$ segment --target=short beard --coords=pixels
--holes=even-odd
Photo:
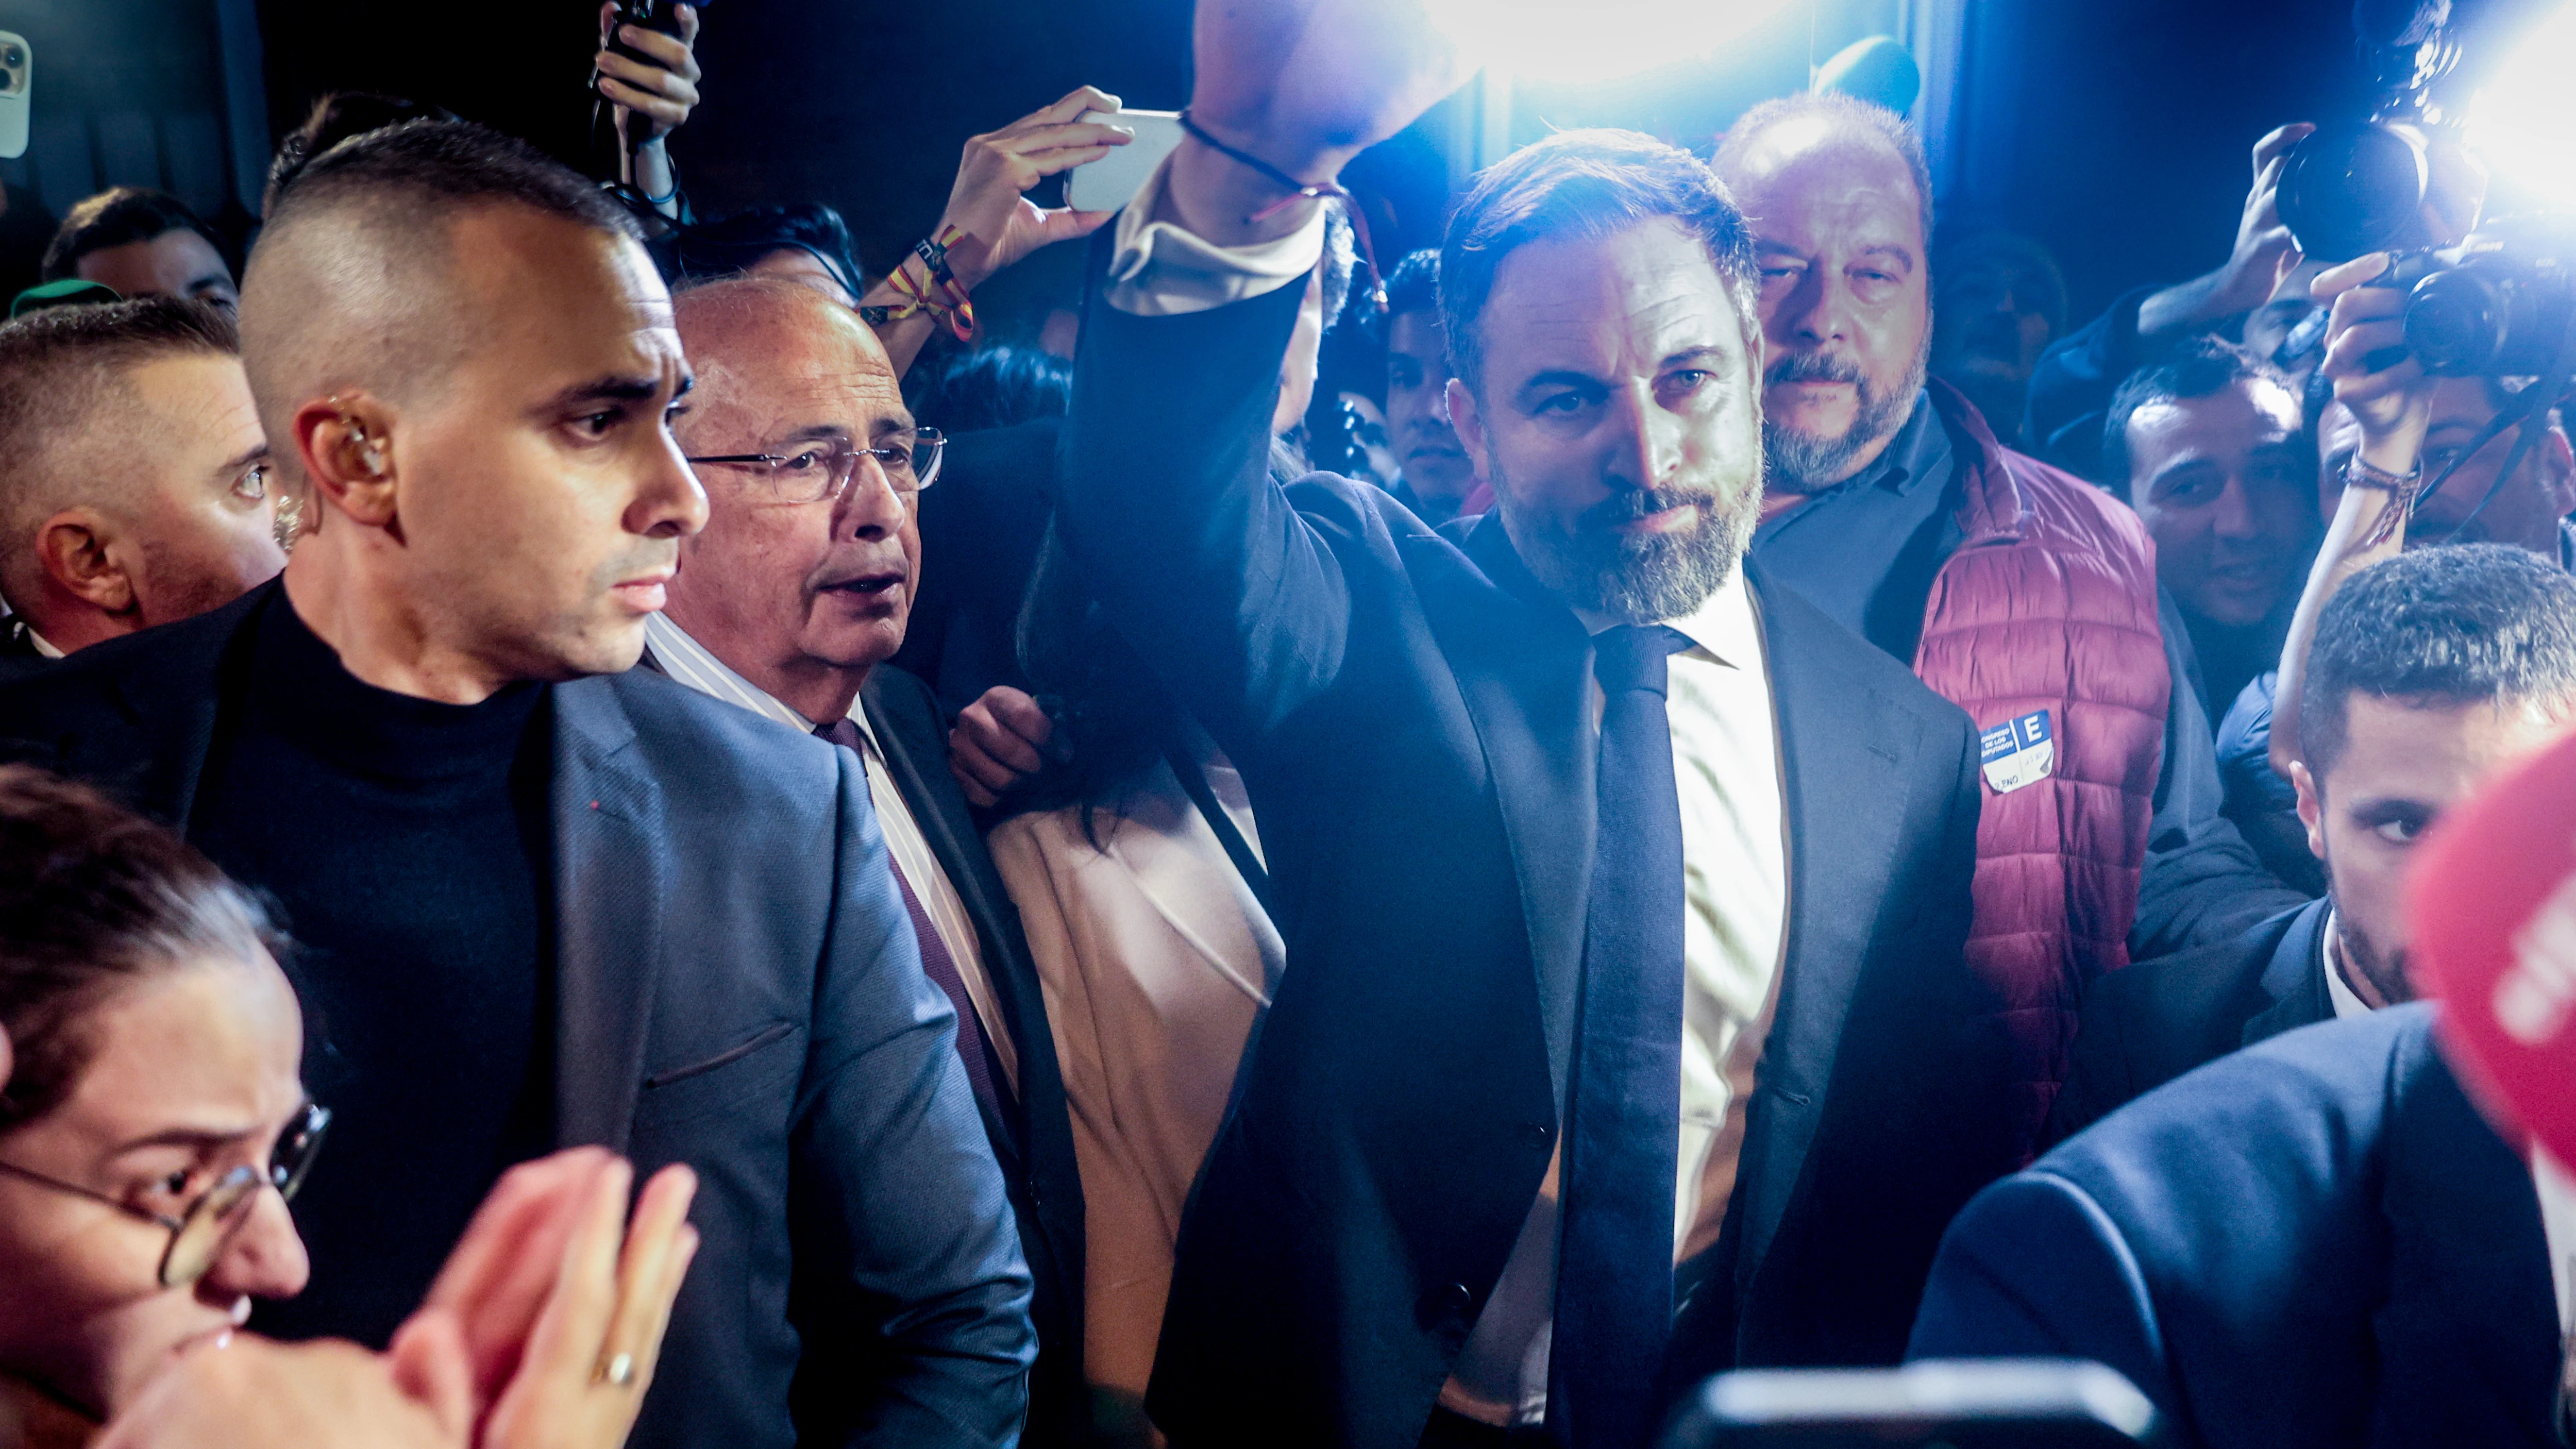
[[[1907,420],[1928,376],[1930,333],[1929,325],[1901,388],[1883,394],[1848,355],[1825,352],[1792,353],[1766,368],[1765,388],[1789,382],[1840,382],[1855,385],[1859,407],[1851,425],[1836,438],[1787,429],[1766,416],[1763,425],[1768,487],[1777,492],[1808,495],[1836,486],[1858,472],[1858,455],[1896,433]]]
[[[2408,953],[2403,947],[2387,951],[2363,933],[2353,918],[2336,908],[2335,929],[2344,963],[2361,976],[2386,1005],[2398,1005],[2414,1000],[2408,967]],[[2324,966],[2329,972],[2339,969],[2330,950]],[[2331,906],[2333,893],[2330,885],[2329,894]]]
[[[1513,504],[1514,494],[1496,459],[1492,481],[1510,535],[1535,577],[1574,609],[1635,626],[1688,617],[1733,576],[1758,519],[1761,491],[1758,478],[1731,503],[1720,495],[1676,490],[1622,491],[1587,511],[1570,531],[1523,519]],[[1705,508],[1698,526],[1684,532],[1628,537],[1614,531],[1618,524],[1695,502]]]

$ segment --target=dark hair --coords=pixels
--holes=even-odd
[[[31,545],[34,522],[61,504],[38,491],[36,481],[47,476],[37,463],[51,435],[80,430],[98,399],[121,395],[121,374],[137,365],[169,355],[205,354],[238,355],[238,337],[232,318],[221,309],[193,299],[154,296],[116,302],[45,308],[0,325],[0,460],[0,583],[5,585],[18,570],[19,553]]]
[[[624,207],[594,183],[516,139],[468,121],[415,120],[369,130],[345,140],[309,160],[279,196],[271,227],[351,198],[417,203],[425,224],[460,205],[511,203],[600,231],[640,240],[640,225]]]
[[[906,403],[917,420],[951,435],[1065,416],[1070,405],[1071,365],[1035,347],[996,344],[946,355],[929,366],[916,366],[905,380]]]
[[[1383,315],[1387,321],[1409,312],[1437,309],[1439,302],[1440,253],[1438,249],[1425,248],[1407,254],[1396,266],[1385,282],[1386,307]]]
[[[2409,703],[2526,702],[2556,706],[2576,694],[2576,581],[2554,563],[2514,545],[2481,543],[2425,547],[2373,565],[2349,577],[2319,615],[2300,698],[2300,748],[2310,771],[2321,776],[2334,765],[2347,743],[2349,698],[2357,692]]]
[[[205,240],[231,268],[232,252],[220,236],[180,200],[162,191],[122,185],[84,199],[70,208],[46,249],[40,265],[40,279],[49,282],[75,277],[80,260],[98,251],[151,240],[175,230],[190,230]]]
[[[2136,410],[2152,405],[2212,396],[2243,381],[2271,384],[2296,403],[2301,398],[2284,375],[2247,348],[2206,333],[2182,339],[2156,361],[2138,369],[2119,385],[2112,397],[2102,430],[2101,484],[2128,501],[2132,459],[2125,431]]]
[[[262,215],[273,213],[283,192],[312,160],[346,139],[391,125],[417,120],[452,121],[460,118],[438,105],[367,92],[332,92],[317,100],[303,123],[281,141],[270,168],[261,206]]]
[[[213,955],[252,961],[283,946],[260,907],[176,834],[119,807],[93,790],[24,765],[0,766],[0,1014],[14,1057],[14,1069],[0,1092],[0,1132],[44,1116],[70,1093],[96,1049],[83,1025],[105,997],[124,984]]]
[[[1516,248],[1540,240],[1605,238],[1655,218],[1670,218],[1702,241],[1731,295],[1749,352],[1759,345],[1758,283],[1749,228],[1716,174],[1690,154],[1632,131],[1580,130],[1556,134],[1524,148],[1482,172],[1452,217],[1440,254],[1439,293],[1451,365],[1472,390],[1482,387],[1479,327],[1501,261]]]
[[[841,214],[829,205],[810,203],[756,206],[679,230],[673,254],[676,278],[708,279],[746,272],[765,257],[784,250],[799,250],[813,256],[856,299],[866,290],[863,273],[855,258],[851,235]]]
[[[1861,131],[1888,149],[1907,166],[1917,192],[1923,245],[1929,249],[1934,232],[1934,201],[1927,156],[1919,135],[1901,115],[1877,104],[1839,91],[1808,92],[1763,101],[1747,111],[1723,133],[1712,164],[1723,175],[1761,133],[1784,122],[1821,117],[1831,124]]]

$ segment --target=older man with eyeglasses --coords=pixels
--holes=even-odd
[[[674,430],[710,499],[708,527],[684,542],[664,613],[648,618],[646,665],[716,697],[850,748],[860,756],[927,970],[956,1004],[959,1049],[1012,1198],[1037,1290],[1032,1310],[1040,1338],[1026,1444],[1068,1443],[1080,1406],[1082,1200],[1064,1091],[1033,965],[1012,906],[947,762],[947,722],[925,684],[885,662],[902,644],[921,569],[917,495],[936,481],[945,440],[913,421],[884,350],[855,312],[798,283],[751,277],[710,283],[675,298],[678,327],[698,381]]]

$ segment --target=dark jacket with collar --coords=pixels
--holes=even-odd
[[[1016,1120],[1002,1122],[986,1111],[987,1132],[1008,1184],[1035,1290],[1031,1309],[1040,1348],[1030,1387],[1030,1421],[1024,1443],[1036,1449],[1074,1444],[1089,1412],[1082,1366],[1085,1207],[1065,1090],[1037,973],[1019,918],[948,764],[947,717],[923,681],[888,664],[869,672],[860,701],[905,803],[974,925],[982,960],[1011,1036],[1017,1062]]]
[[[702,1180],[692,1215],[703,1242],[671,1319],[660,1368],[631,1440],[640,1447],[884,1443],[1003,1446],[1019,1431],[1031,1353],[1027,1272],[953,1040],[953,1009],[924,973],[855,759],[644,670],[554,685],[551,808],[556,969],[555,1120],[558,1145],[599,1143],[632,1157],[640,1172],[685,1161]],[[100,645],[0,693],[0,753],[98,783],[185,832],[226,691],[245,675],[246,622],[280,590],[273,583],[216,612]]]
[[[1186,1210],[1148,1411],[1175,1444],[1412,1447],[1517,1238],[1556,1146],[1591,870],[1597,741],[1586,716],[1590,640],[1572,613],[1528,574],[1493,515],[1450,542],[1374,488],[1319,474],[1284,488],[1269,479],[1267,418],[1299,297],[1292,288],[1196,315],[1136,318],[1093,299],[1066,429],[1057,527],[1118,624],[1245,773],[1277,892],[1288,965]],[[1977,818],[1977,749],[1966,719],[1902,667],[1753,570],[1781,736],[1791,879],[1782,984],[1722,1239],[1683,1279],[1670,1382],[1732,1365],[1893,1362],[1942,1223],[2013,1155],[2004,1045],[1962,957]]]
[[[48,668],[54,661],[36,648],[29,626],[23,619],[0,618],[0,685],[31,676]]]
[[[2267,919],[2232,941],[2129,967],[2101,978],[2086,992],[2069,1075],[2049,1120],[2049,1141],[2062,1141],[2146,1092],[2217,1058],[2277,1034],[2333,1018],[2321,940],[2331,904],[2323,898]]]
[[[2551,1420],[2561,1352],[2546,1237],[2531,1176],[2518,1152],[2485,1123],[2433,1046],[2434,1007],[2414,1004],[2286,1033],[2189,1074],[2140,1099],[1975,1199],[1945,1238],[1910,1346],[1915,1357],[2071,1357],[2101,1361],[2131,1378],[2163,1412],[2172,1449],[2328,1449],[2439,1445],[2555,1449]]]

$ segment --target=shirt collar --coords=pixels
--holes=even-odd
[[[1762,656],[1758,625],[1740,559],[1723,584],[1713,591],[1688,615],[1660,622],[1689,638],[1694,648],[1735,669],[1754,666]],[[1616,625],[1616,621],[1584,611],[1576,611],[1589,632],[1597,634]]]
[[[1909,493],[1927,481],[1946,483],[1949,470],[1941,465],[1950,458],[1952,451],[1945,426],[1941,425],[1925,391],[1918,389],[1912,409],[1881,455],[1844,486],[1880,486],[1894,492]]]
[[[52,644],[30,625],[26,629],[27,638],[38,654],[48,659],[59,660],[66,657],[65,652]]]
[[[661,612],[646,615],[647,644],[663,671],[683,684],[806,733],[813,733],[818,724],[740,675]],[[860,699],[854,697],[848,716],[857,727],[870,752],[877,753],[877,745]]]

